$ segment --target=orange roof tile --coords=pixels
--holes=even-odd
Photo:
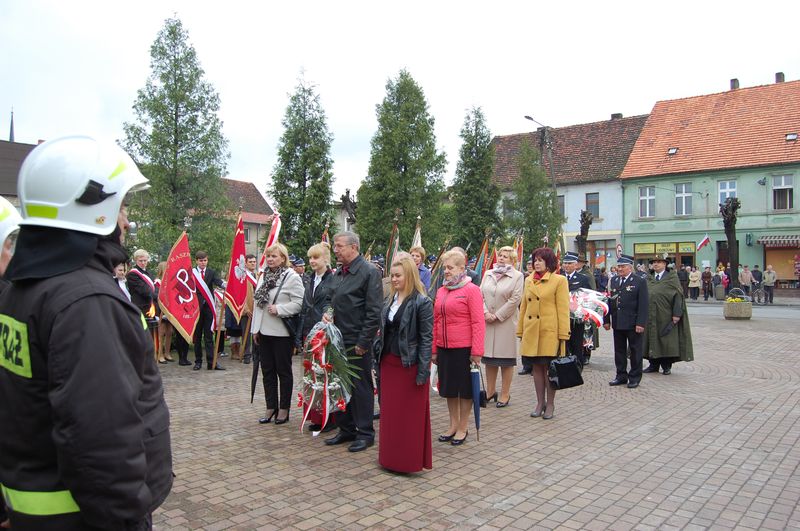
[[[551,129],[552,155],[557,185],[566,185],[617,180],[647,118],[647,114],[626,118],[621,117],[603,121]],[[492,141],[495,148],[495,160],[492,181],[503,190],[510,189],[519,176],[518,156],[521,142],[525,139],[542,152],[543,166],[548,177],[550,176],[549,163],[542,145],[541,130],[534,132],[494,137]]]
[[[242,211],[246,213],[268,215],[273,213],[267,202],[257,188],[254,183],[225,178],[222,180],[225,187],[226,194],[233,205],[234,209],[242,208]]]
[[[737,89],[721,93],[657,102],[654,107],[629,157],[621,178],[629,178],[796,163],[800,162],[800,141],[786,141],[787,133],[800,133],[800,80],[761,86]],[[668,155],[669,148],[677,148],[676,154]]]

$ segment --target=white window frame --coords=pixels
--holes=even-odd
[[[595,220],[601,219],[600,214],[600,192],[589,192],[585,194],[585,207],[587,211],[590,211],[589,204],[589,195],[597,195],[597,212],[592,212]]]
[[[772,175],[773,202],[772,200],[773,210],[790,210],[794,208],[793,201],[794,197],[793,174],[785,174],[781,175]],[[777,208],[775,198],[776,200],[775,192],[779,190],[787,190],[786,204],[786,208]]]
[[[718,195],[720,204],[724,203],[727,198],[731,197],[736,198],[737,196],[737,180],[724,180],[718,182]],[[726,186],[723,189],[723,183]]]
[[[683,183],[677,183],[674,185],[675,191],[675,216],[692,216],[692,182],[685,182]]]
[[[560,211],[560,213],[562,217],[566,218],[566,201],[564,193],[563,194],[557,195],[557,205]]]
[[[244,227],[244,235],[245,243],[248,244],[250,243],[250,227]]]
[[[655,218],[655,186],[639,186],[639,218]],[[643,203],[646,207],[643,214]],[[642,194],[646,191],[646,195]]]

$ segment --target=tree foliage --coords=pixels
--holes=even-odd
[[[515,232],[523,231],[525,239],[525,253],[543,245],[543,241],[547,235],[551,244],[561,235],[561,229],[564,219],[559,210],[556,195],[551,182],[547,177],[543,168],[540,164],[540,155],[537,149],[528,142],[523,140],[518,156],[519,172],[519,178],[513,185],[513,197],[505,207],[508,214],[506,221],[509,227]]]
[[[386,95],[382,103],[376,106],[378,129],[372,139],[369,173],[357,193],[358,205],[357,229],[363,242],[376,241],[373,253],[384,252],[390,236],[395,211],[399,209],[400,242],[402,247],[407,249],[412,239],[418,215],[422,216],[422,244],[432,250],[440,245],[446,236],[447,228],[442,225],[444,190],[443,174],[446,162],[445,154],[437,150],[434,129],[434,118],[430,115],[423,91],[407,71],[401,70],[397,78],[387,81]]]
[[[483,239],[487,228],[494,229],[495,234],[500,228],[500,218],[498,212],[498,205],[500,198],[500,192],[497,186],[492,183],[492,177],[494,161],[494,149],[484,115],[480,108],[473,108],[467,113],[460,134],[463,142],[460,151],[460,158],[457,165],[455,178],[452,187],[452,196],[455,220],[453,242],[465,247],[471,242],[475,245],[479,245]]]
[[[178,18],[166,19],[151,48],[151,73],[142,89],[138,91],[133,107],[135,121],[124,124],[125,139],[120,143],[134,158],[150,181],[151,189],[134,198],[130,206],[130,218],[139,223],[136,245],[148,249],[163,259],[183,229],[186,217],[191,217],[190,242],[193,251],[203,249],[209,252],[212,263],[222,264],[228,257],[236,221],[221,181],[229,157],[228,144],[222,133],[222,123],[217,115],[221,100],[212,85],[206,81],[195,50],[189,42],[189,35]]]
[[[332,222],[331,198],[333,181],[331,151],[332,136],[327,127],[325,112],[313,87],[301,79],[295,91],[291,96],[282,124],[285,129],[278,146],[278,158],[272,177],[271,194],[277,202],[282,222],[283,241],[287,242],[292,252],[304,257],[308,248],[320,240],[326,221]]]

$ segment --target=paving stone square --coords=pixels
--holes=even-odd
[[[601,332],[600,345],[584,375],[585,385],[558,393],[554,420],[528,417],[534,405],[532,378],[515,375],[509,408],[498,409],[492,404],[481,412],[480,442],[472,429],[461,448],[434,442],[433,470],[411,475],[393,474],[377,466],[377,446],[357,454],[347,453],[346,446],[326,447],[322,439],[300,431],[300,409],[293,408],[288,425],[258,425],[265,408],[260,382],[253,405],[249,404],[250,366],[222,358],[227,371],[196,371],[173,363],[161,366],[167,400],[171,410],[175,481],[171,495],[153,517],[157,530],[382,529],[800,529],[800,446],[800,364],[800,306],[756,308],[751,321],[725,321],[719,305],[690,304],[690,312],[696,361],[676,364],[671,375],[646,374],[638,390],[607,385],[614,375],[611,332]],[[434,438],[447,427],[446,402],[432,394],[431,413]],[[294,357],[295,395],[302,370],[299,358]]]

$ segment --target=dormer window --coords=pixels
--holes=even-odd
[[[668,149],[667,154],[671,156],[671,155],[675,155],[678,151],[678,148],[676,147],[672,147]]]
[[[798,137],[798,133],[787,133],[785,136],[785,140],[788,141],[797,141]]]

